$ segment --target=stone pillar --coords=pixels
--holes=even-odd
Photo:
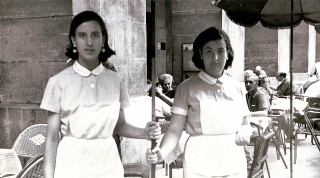
[[[245,32],[245,28],[234,23],[228,18],[225,12],[226,11],[222,11],[222,28],[228,35],[230,39],[234,52],[234,59],[233,63],[232,68],[229,69],[233,77],[237,78],[240,81],[244,81],[244,54],[245,46],[244,48]]]
[[[316,31],[314,27],[315,26],[309,25],[309,37],[308,54],[308,74],[309,74],[313,67],[315,63],[316,59]]]
[[[281,30],[279,28],[278,33],[278,71],[281,71],[289,73],[290,65],[290,29],[287,29]]]
[[[130,96],[140,96],[145,95],[144,89],[146,85],[147,74],[146,47],[146,1],[144,0],[129,1],[103,0],[72,0],[73,14],[75,15],[84,10],[92,10],[98,13],[105,21],[108,33],[110,47],[116,51],[116,55],[112,57],[108,60],[114,64],[119,74],[124,77],[128,88]]]

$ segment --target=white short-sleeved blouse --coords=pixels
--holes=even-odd
[[[186,144],[185,149],[185,162],[192,171],[205,176],[225,176],[235,174],[246,171],[246,162],[243,147],[235,144],[236,133],[241,127],[244,117],[250,115],[246,102],[245,95],[241,87],[240,82],[233,78],[224,74],[216,80],[202,71],[199,74],[184,81],[177,88],[176,93],[172,109],[172,113],[174,113],[187,116],[185,129],[187,133],[191,135]]]
[[[79,127],[70,130],[71,122],[72,118],[78,117],[79,112],[85,112],[87,108],[93,109],[99,115],[99,108],[109,105],[116,102],[120,102],[120,108],[124,108],[130,106],[129,95],[123,79],[116,73],[106,68],[101,64],[92,71],[90,71],[82,66],[77,61],[72,65],[49,79],[42,101],[40,108],[56,113],[60,113],[61,119],[61,132],[62,136],[70,136],[89,139],[102,138],[110,136],[113,132],[113,128],[110,128],[112,130],[105,130],[109,128],[103,128],[105,124],[106,126],[108,121],[94,120],[95,116],[87,116],[93,118],[87,118],[90,123],[85,128],[84,123],[79,123]],[[73,121],[75,126],[77,121]],[[114,126],[114,122],[111,127]]]

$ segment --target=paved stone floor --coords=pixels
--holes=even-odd
[[[287,154],[283,155],[287,165],[289,169],[286,169],[281,159],[277,160],[276,149],[273,143],[271,143],[268,152],[268,162],[270,173],[271,178],[292,178],[290,177],[297,178],[320,178],[320,153],[316,145],[312,145],[310,137],[305,140],[298,142],[298,150],[297,148],[298,153],[297,160],[296,164],[292,163],[293,168],[292,171],[292,176],[290,176],[290,150],[291,149],[287,148]],[[161,164],[158,164],[156,172],[156,178],[169,178],[165,174],[165,168],[163,168]],[[182,169],[173,169],[173,178],[183,178]],[[269,178],[266,169],[264,177]],[[299,135],[298,138],[304,138],[304,135]],[[292,161],[293,159],[294,151],[292,148]],[[282,148],[281,150],[282,154],[284,151]]]

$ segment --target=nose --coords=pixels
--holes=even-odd
[[[88,37],[87,41],[87,45],[90,46],[92,46],[92,38],[90,37]]]
[[[214,51],[212,58],[214,60],[218,60],[218,54],[215,52]]]

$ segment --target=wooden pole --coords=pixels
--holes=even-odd
[[[155,121],[156,123],[155,108],[155,98],[156,90],[155,92],[156,78],[156,70],[155,63],[155,59],[153,56],[152,61],[152,89],[151,87],[152,93],[152,121]],[[156,164],[151,164],[151,178],[155,178],[156,168]],[[152,140],[151,143],[151,149],[153,149],[156,145],[156,141],[154,140]]]

